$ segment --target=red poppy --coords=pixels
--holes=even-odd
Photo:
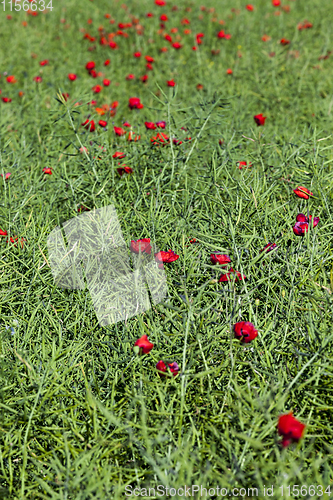
[[[15,78],[15,76],[11,75],[7,77],[6,80],[8,83],[16,83],[17,81]]]
[[[37,83],[41,83],[42,81],[42,77],[38,76],[36,76],[32,79]]]
[[[128,104],[130,109],[140,109],[138,108],[141,103],[140,104],[140,99],[135,97],[133,97],[129,99],[129,104]]]
[[[128,80],[134,80],[135,79],[135,75],[134,74],[130,74],[126,76],[126,80],[130,81]]]
[[[107,121],[101,120],[99,120],[98,124],[102,127],[106,127],[107,125]]]
[[[87,63],[85,67],[88,71],[90,71],[94,69],[95,67],[95,62],[93,61],[91,61]]]
[[[179,49],[183,46],[178,42],[174,42],[172,45],[172,47],[176,49]]]
[[[168,18],[166,14],[162,14],[160,17],[160,21],[165,22],[163,21],[168,21]]]
[[[309,195],[312,196],[313,196],[313,193],[308,189],[302,186],[300,186],[293,190],[296,195],[301,198],[305,199],[309,199]]]
[[[226,73],[231,75],[232,73],[233,75],[233,70],[229,68],[226,70]]]
[[[62,95],[65,101],[67,101],[69,97],[70,97],[68,93],[62,93]]]
[[[156,126],[160,128],[165,129],[166,125],[166,122],[164,121],[158,121],[157,123],[156,121]]]
[[[11,175],[11,173],[7,172],[5,175],[5,180],[7,180]],[[3,177],[3,174],[1,174],[0,173],[1,177]]]
[[[247,162],[245,161],[240,161],[239,163],[238,161],[238,165],[239,169],[243,169],[243,167],[247,167]]]
[[[154,122],[145,122],[146,129],[148,129],[155,130],[156,128],[156,126]]]
[[[90,76],[94,78],[97,78],[98,74],[95,70],[90,70],[92,71],[89,71]]]
[[[149,341],[147,335],[143,335],[142,337],[135,342],[134,346],[138,346],[140,349],[140,354],[146,354],[150,352],[153,349],[154,345],[154,344]]]
[[[114,126],[114,131],[116,135],[121,136],[125,135],[126,134],[126,130],[122,129],[124,128]]]
[[[159,51],[164,53],[168,51],[168,48],[167,47],[163,47],[160,49],[161,50]]]
[[[112,40],[109,42],[109,44],[110,48],[114,50],[118,48],[118,44]]]
[[[140,78],[141,81],[145,83],[148,79],[148,75],[142,75]]]
[[[266,117],[265,117],[261,114],[257,114],[259,115],[255,115],[254,117],[255,123],[256,121],[257,126],[263,126],[265,123]]]
[[[77,79],[77,75],[72,73],[68,74],[68,79],[71,81],[75,81]]]
[[[235,274],[238,280],[242,281],[242,280],[246,279],[246,276],[242,275],[240,272],[236,271],[231,267],[227,273],[221,275],[219,279],[219,282],[225,282],[230,281],[230,276]]]
[[[174,87],[176,84],[176,82],[172,79],[167,81],[167,85],[170,87]]]
[[[8,235],[7,231],[0,229],[0,236],[7,236]]]
[[[246,8],[248,11],[253,11],[254,10],[254,6],[252,4],[248,4],[247,3]]]
[[[145,56],[145,58],[148,63],[152,63],[154,62],[154,58],[150,56]]]
[[[272,0],[272,5],[275,7],[279,7],[281,3],[281,1],[279,0]]]
[[[166,1],[164,0],[155,0],[155,4],[159,6],[164,6],[166,5]]]
[[[111,108],[113,109],[117,108],[117,107],[119,103],[118,101],[114,101],[113,103],[112,101]]]
[[[261,251],[260,249],[260,253],[264,251],[268,252],[266,253],[273,251],[276,247],[277,249],[277,245],[274,243],[268,243]]]
[[[170,251],[161,251],[155,254],[155,259],[159,264],[158,268],[163,268],[163,263],[170,263],[174,261],[178,260],[179,256],[175,252],[170,249],[168,250]]]
[[[124,173],[132,174],[130,173],[133,173],[133,169],[130,167],[126,165],[124,165],[122,166],[117,168],[117,171],[121,177]]]
[[[156,136],[151,138],[151,143],[152,141],[153,145],[160,145],[164,146],[165,145],[169,142],[169,138],[166,134],[162,133],[158,133]]]
[[[245,343],[249,343],[257,337],[258,333],[254,326],[251,322],[246,321],[242,321],[237,323],[236,323],[233,328],[235,337]]]
[[[271,38],[271,37],[265,34],[264,34],[261,39],[265,42],[270,40]]]
[[[5,241],[8,243],[11,242],[11,243],[15,243],[15,241],[18,241],[18,237],[16,235],[15,237],[11,237]],[[23,242],[27,240],[26,239],[22,237],[20,241],[21,243],[21,248],[23,248]],[[13,245],[16,247],[17,247],[17,244]]]
[[[121,152],[115,152],[113,156],[112,157],[117,159],[121,159],[125,157],[126,155],[125,153]]]
[[[292,411],[287,414],[280,416],[278,422],[278,434],[283,436],[282,445],[284,447],[286,447],[293,442],[297,442],[303,437],[306,426],[294,417]]]
[[[12,99],[7,97],[2,97],[2,101],[5,103],[12,102]]]
[[[107,59],[106,61],[105,59],[104,66],[108,66],[110,63],[111,62],[110,59]]]
[[[304,236],[305,232],[309,231],[308,230],[309,223],[312,222],[313,227],[317,226],[319,222],[319,217],[315,217],[314,216],[313,221],[312,220],[312,215],[308,215],[310,216],[308,217],[301,213],[296,216],[296,221],[297,221],[293,228],[293,233],[299,236]]]
[[[127,127],[131,127],[130,123],[128,121],[124,121],[126,122],[123,122],[123,126]]]
[[[154,14],[149,12],[149,13],[146,14],[146,17],[150,18],[154,16]]]
[[[160,375],[162,375],[167,372],[167,367],[163,361],[161,360],[156,364],[156,368],[160,373],[161,371]],[[171,363],[168,363],[168,366],[173,376],[176,376],[179,371],[179,367],[177,363],[175,362]]]
[[[39,62],[40,66],[43,66],[48,65],[49,61],[50,60],[45,59],[47,60],[43,60]]]
[[[173,137],[173,142],[175,145],[179,145],[182,144],[182,141],[178,139],[174,138]]]
[[[151,251],[150,238],[142,238],[144,239],[132,240],[131,239],[130,249],[132,252],[136,254],[143,253],[151,254]]]
[[[290,41],[284,38],[283,37],[280,41],[281,46],[282,45],[286,45],[290,44]]]
[[[91,132],[95,131],[95,123],[92,119],[90,122],[88,118],[86,121],[81,124],[83,127]]]
[[[138,51],[133,54],[135,56],[133,57],[140,58],[141,56],[141,52]]]
[[[224,265],[231,262],[231,260],[229,256],[225,254],[211,254],[210,257],[212,264],[217,264]]]
[[[45,174],[52,175],[52,167],[48,168],[43,168],[43,171]]]
[[[313,24],[307,21],[304,21],[304,23],[299,23],[298,26],[298,30],[308,29],[313,27]]]
[[[100,85],[96,85],[92,87],[93,92],[96,93],[100,93],[103,89],[104,88]]]

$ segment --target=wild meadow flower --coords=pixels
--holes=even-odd
[[[237,323],[236,323],[233,328],[235,338],[239,339],[243,342],[245,343],[249,343],[257,337],[258,333],[254,326],[251,322],[246,321],[242,321]]]
[[[302,186],[300,186],[293,190],[296,195],[301,198],[305,199],[309,199],[309,196],[313,196],[313,193],[308,189]]]
[[[254,119],[258,127],[259,126],[263,126],[265,124],[266,116],[265,118],[262,114],[258,114],[254,116]]]
[[[150,238],[142,238],[144,239],[132,240],[131,239],[130,249],[132,252],[136,254],[143,253],[151,254],[151,246],[150,242],[151,242]]]
[[[179,370],[179,365],[175,362],[166,364],[161,360],[156,364],[156,369],[159,371],[162,376],[167,372],[167,365],[173,375],[174,376],[176,376],[178,374]]]
[[[219,279],[219,282],[226,282],[231,281],[231,276],[235,275],[236,277],[236,282],[237,280],[241,281],[247,278],[246,277],[246,276],[235,270],[231,267],[228,271],[228,272],[221,275]]]
[[[231,260],[229,256],[225,254],[213,253],[210,255],[210,259],[212,263],[212,264],[216,264],[225,265],[231,262]]]
[[[146,354],[148,353],[153,349],[154,345],[154,344],[149,341],[147,335],[143,335],[142,337],[135,342],[134,346],[138,346],[140,349],[140,354]]]
[[[303,437],[305,430],[306,425],[302,423],[293,416],[293,412],[292,411],[287,414],[281,415],[279,418],[277,427],[278,431],[278,434],[283,436],[282,442],[282,446],[285,447],[294,442],[297,442]]]

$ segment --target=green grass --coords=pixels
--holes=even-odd
[[[332,367],[333,363],[332,170],[332,59],[317,59],[332,49],[331,26],[333,3],[327,0],[285,2],[291,9],[276,16],[270,1],[256,0],[254,12],[246,11],[245,3],[235,0],[233,13],[225,0],[205,5],[216,8],[216,14],[200,11],[201,2],[181,2],[178,11],[156,6],[153,1],[127,1],[128,12],[118,2],[59,0],[51,12],[34,17],[18,12],[0,11],[0,97],[12,97],[12,103],[0,103],[0,173],[12,172],[9,180],[0,179],[0,228],[27,241],[22,248],[0,240],[0,499],[128,499],[130,488],[177,488],[199,484],[206,488],[246,488],[243,498],[266,498],[264,488],[274,486],[273,498],[287,497],[287,485],[306,485],[305,498],[313,498],[308,486],[333,487]],[[76,216],[81,203],[90,209],[114,204],[126,240],[151,237],[161,250],[173,249],[181,258],[165,266],[170,296],[144,314],[101,329],[88,290],[65,290],[55,286],[48,261],[47,237],[56,226]],[[306,425],[305,437],[298,443],[282,450],[277,432],[278,416],[290,410]],[[143,36],[128,28],[129,38],[117,36],[118,51],[99,45],[98,26],[103,25],[107,33],[116,31],[118,22],[131,22],[131,14],[145,27]],[[209,256],[214,250],[230,255],[233,267],[248,278],[241,283],[217,283],[222,270],[210,264]],[[144,121],[166,120],[166,134],[182,140],[184,144],[153,148],[150,139],[157,131],[145,130]],[[241,320],[253,322],[260,334],[247,346],[232,337],[232,325]],[[160,13],[168,14],[167,31],[177,26],[183,46],[178,52],[157,32]],[[308,211],[321,221],[301,239],[292,232],[297,213]],[[103,80],[89,77],[84,65],[91,59],[112,83],[96,96],[90,88]],[[142,139],[130,142],[114,135],[113,125],[120,126],[127,119]],[[101,118],[88,103],[94,98],[100,105],[119,100],[116,116]],[[179,363],[182,373],[161,379],[154,366],[160,360]],[[134,342],[145,333],[155,345],[151,353],[140,357],[133,352]],[[118,176],[114,151],[126,151],[124,163],[133,168],[133,174]],[[316,197],[306,201],[296,197],[292,190],[300,185],[309,188]],[[140,96],[144,109],[129,111],[127,99]],[[80,125],[89,116],[96,121],[96,131],[88,134]],[[261,113],[267,117],[264,127],[257,127],[252,116]],[[279,245],[274,253],[259,253],[269,241]],[[153,71],[145,70],[144,54],[155,58]],[[197,51],[191,50],[198,32],[206,34]],[[296,25],[308,19],[314,28],[299,32]],[[215,38],[220,28],[233,35],[229,41]],[[93,43],[83,39],[82,26],[97,39]],[[147,496],[143,490],[140,498],[169,498],[163,489],[163,495]],[[238,161],[252,162],[251,168],[239,170]],[[17,84],[7,84],[5,74],[16,76]],[[106,131],[97,125],[100,118],[109,121]],[[61,92],[71,94],[68,102],[59,102]],[[109,12],[116,21],[112,26],[103,15]],[[71,71],[79,76],[74,83],[66,78]],[[172,89],[165,85],[173,77],[178,85]],[[282,37],[290,39],[290,46],[278,44]],[[192,22],[188,27],[179,23],[185,16]],[[37,85],[32,77],[41,74],[43,82]],[[141,60],[133,57],[134,50],[142,50]],[[45,167],[53,168],[53,176],[42,173]],[[88,157],[79,152],[81,145],[88,148]],[[124,79],[130,73],[136,74],[134,82]],[[147,85],[138,78],[149,73]],[[260,39],[265,33],[272,38],[265,43]],[[49,59],[48,66],[38,66],[42,59]],[[247,491],[258,487],[258,496]],[[102,65],[110,57],[110,67]],[[151,10],[153,18],[144,17]]]

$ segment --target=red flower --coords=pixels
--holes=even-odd
[[[68,74],[68,79],[71,81],[75,81],[77,79],[77,75],[72,73]]]
[[[146,14],[146,17],[150,18],[154,16],[154,14],[149,12],[149,13]]]
[[[165,129],[166,125],[166,122],[164,121],[158,121],[157,123],[156,121],[156,126],[160,128]]]
[[[103,89],[104,88],[100,85],[94,85],[96,86],[92,87],[93,92],[96,93],[100,93]]]
[[[274,243],[268,243],[261,251],[260,249],[260,253],[264,251],[268,252],[266,253],[273,251],[276,247],[277,249],[277,245]]]
[[[279,0],[272,0],[272,5],[275,7],[279,7],[281,3],[281,1]]]
[[[93,70],[95,67],[95,62],[93,61],[91,61],[87,63],[85,67],[88,71]]]
[[[309,215],[309,218],[304,215],[304,214],[301,213],[296,216],[296,221],[297,221],[293,228],[294,235],[295,234],[299,236],[304,236],[305,232],[309,231],[308,230],[309,223],[310,223],[312,219],[312,215]],[[319,222],[319,217],[314,217],[313,220],[313,227],[317,226]]]
[[[11,237],[5,241],[8,243],[10,242],[13,243],[16,241],[18,241],[18,237],[16,235],[15,237]],[[22,237],[20,241],[21,241],[21,248],[23,248],[23,242],[27,240],[26,239]],[[14,246],[17,247],[16,243]]]
[[[231,260],[229,256],[225,254],[211,254],[210,257],[212,264],[217,264],[224,265],[231,262]]]
[[[94,77],[92,78],[97,78],[98,75],[96,71],[94,70],[90,70],[92,71],[89,71],[90,76]]]
[[[265,124],[266,117],[265,117],[261,114],[257,114],[259,115],[255,115],[254,117],[255,123],[256,121],[257,126],[260,126]]]
[[[283,37],[280,41],[281,46],[282,45],[286,45],[290,44],[290,41],[284,38]]]
[[[153,343],[149,342],[147,335],[143,335],[141,338],[136,341],[134,345],[139,347],[140,349],[140,354],[146,354],[150,352],[153,349],[154,345]]]
[[[52,175],[52,167],[50,168],[43,168],[43,172],[46,174]]]
[[[98,124],[102,127],[106,127],[107,125],[107,121],[101,120],[99,120]]]
[[[309,199],[309,195],[312,196],[313,196],[313,193],[306,188],[302,186],[300,186],[293,190],[296,195],[301,198],[308,199]]]
[[[145,58],[148,63],[152,63],[154,62],[154,58],[150,56],[145,56]]]
[[[133,57],[140,58],[141,56],[141,52],[138,51],[133,54],[135,56]]]
[[[130,173],[133,173],[133,169],[131,167],[124,165],[122,167],[118,167],[117,170],[117,171],[121,177],[124,173],[132,174]]]
[[[178,42],[174,42],[172,45],[172,47],[176,49],[179,49],[183,46]]]
[[[62,93],[62,95],[65,101],[67,101],[69,97],[69,94],[67,93]]]
[[[126,134],[126,130],[122,129],[124,128],[114,126],[114,131],[116,135],[121,136],[125,135]]]
[[[118,44],[115,42],[111,40],[109,43],[110,48],[114,50],[118,48]]]
[[[125,157],[126,155],[125,153],[121,152],[115,152],[113,156],[112,157],[117,159],[121,159]]]
[[[167,372],[167,368],[164,362],[161,359],[156,365],[156,369],[160,372],[161,375],[166,372]],[[173,376],[176,376],[179,370],[179,367],[177,363],[175,362],[171,363],[168,363],[168,366]]]
[[[226,72],[228,74],[233,74],[233,70],[229,68],[228,68]]]
[[[108,79],[103,79],[103,85],[106,87],[110,85],[111,81]]]
[[[151,254],[151,251],[150,238],[142,238],[144,239],[132,240],[131,239],[130,249],[132,252],[136,254],[143,253]]]
[[[144,75],[140,77],[140,79],[142,82],[146,82],[148,79],[148,75]]]
[[[167,81],[167,85],[170,87],[174,87],[176,84],[176,82],[172,79]]]
[[[126,76],[126,80],[134,80],[135,79],[135,75],[134,74],[130,74]]]
[[[49,61],[50,60],[43,60],[42,62],[41,60],[39,64],[42,66],[48,65]]]
[[[168,21],[168,18],[166,14],[162,14],[160,17],[160,21],[165,22],[163,21]]]
[[[155,4],[159,6],[165,6],[166,4],[167,3],[163,0],[155,0]]]
[[[2,97],[2,101],[5,103],[12,102],[12,99],[7,97]]]
[[[130,130],[127,141],[132,141],[136,142],[136,141],[140,140],[141,135],[132,134],[132,133]]]
[[[225,38],[225,34],[224,30],[222,30],[218,32],[217,35],[218,38]]]
[[[163,263],[170,263],[177,260],[180,257],[175,252],[170,249],[168,250],[170,251],[161,251],[155,254],[155,259],[159,264],[158,268],[163,268]]]
[[[221,275],[219,279],[219,282],[225,282],[230,281],[230,278],[231,274],[236,274],[237,278],[241,281],[247,278],[245,277],[247,276],[242,275],[240,272],[236,271],[231,267],[227,273]]]
[[[254,326],[251,322],[246,321],[242,321],[237,323],[236,323],[233,328],[235,337],[245,343],[249,343],[257,337],[258,333]]]
[[[292,411],[287,414],[280,416],[278,422],[278,434],[283,436],[282,445],[284,447],[286,447],[293,442],[297,442],[303,437],[306,426],[295,418]]]
[[[42,81],[42,77],[38,76],[36,76],[32,79],[37,83],[41,83]]]
[[[110,59],[108,59],[104,62],[104,66],[108,66],[110,63],[111,62]]]
[[[129,104],[128,104],[130,109],[140,109],[140,104],[141,106],[140,100],[139,98],[133,97],[129,99]]]
[[[165,145],[169,142],[169,138],[166,134],[162,133],[158,133],[156,136],[151,138],[151,143],[152,141],[153,145]]]
[[[11,75],[7,77],[6,80],[8,83],[16,83],[17,81],[15,78],[15,76]]]
[[[7,231],[0,229],[0,236],[7,236],[8,235]]]
[[[239,169],[243,169],[243,167],[247,167],[247,162],[245,161],[240,161],[239,163],[238,161],[238,165]]]
[[[246,8],[248,11],[253,11],[254,10],[254,6],[252,4],[248,4],[247,3]]]
[[[11,175],[11,173],[7,172],[5,175],[5,180],[7,180]],[[3,174],[1,174],[0,173],[1,177],[3,177]]]
[[[126,122],[123,122],[123,125],[126,127],[131,127],[130,123],[128,121],[124,121]]]
[[[91,132],[95,131],[95,123],[92,119],[90,122],[88,118],[86,121],[81,124],[83,127]]]
[[[155,130],[156,128],[156,126],[154,122],[145,122],[146,129],[148,129]]]

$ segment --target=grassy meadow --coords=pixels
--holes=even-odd
[[[188,486],[191,498],[330,498],[333,493],[333,325],[333,204],[333,68],[332,0],[283,0],[274,7],[271,0],[235,1],[158,1],[54,0],[50,3],[22,1],[10,4],[7,0],[0,7],[0,498],[15,500],[41,499],[69,500],[184,497],[179,489]],[[173,250],[180,258],[164,265],[169,295],[146,312],[116,324],[100,327],[89,291],[55,287],[48,256],[47,237],[54,228],[90,209],[115,206],[128,247],[131,241],[150,237],[162,251]],[[302,437],[283,447],[277,428],[279,417],[290,412],[306,426]],[[241,321],[252,322],[259,334],[250,344],[234,337],[233,325]],[[211,262],[210,254],[228,254],[233,269],[246,279],[231,273],[227,281],[218,281],[225,267]],[[301,237],[292,230],[299,213],[320,217]],[[160,361],[179,364],[179,374],[161,376],[155,365]],[[145,334],[154,345],[150,353],[139,355],[133,344]],[[293,191],[302,185],[314,195],[300,198]],[[142,106],[128,106],[132,97],[140,99]],[[259,114],[267,118],[261,126],[253,118]],[[266,245],[276,243],[273,251],[262,251]]]

